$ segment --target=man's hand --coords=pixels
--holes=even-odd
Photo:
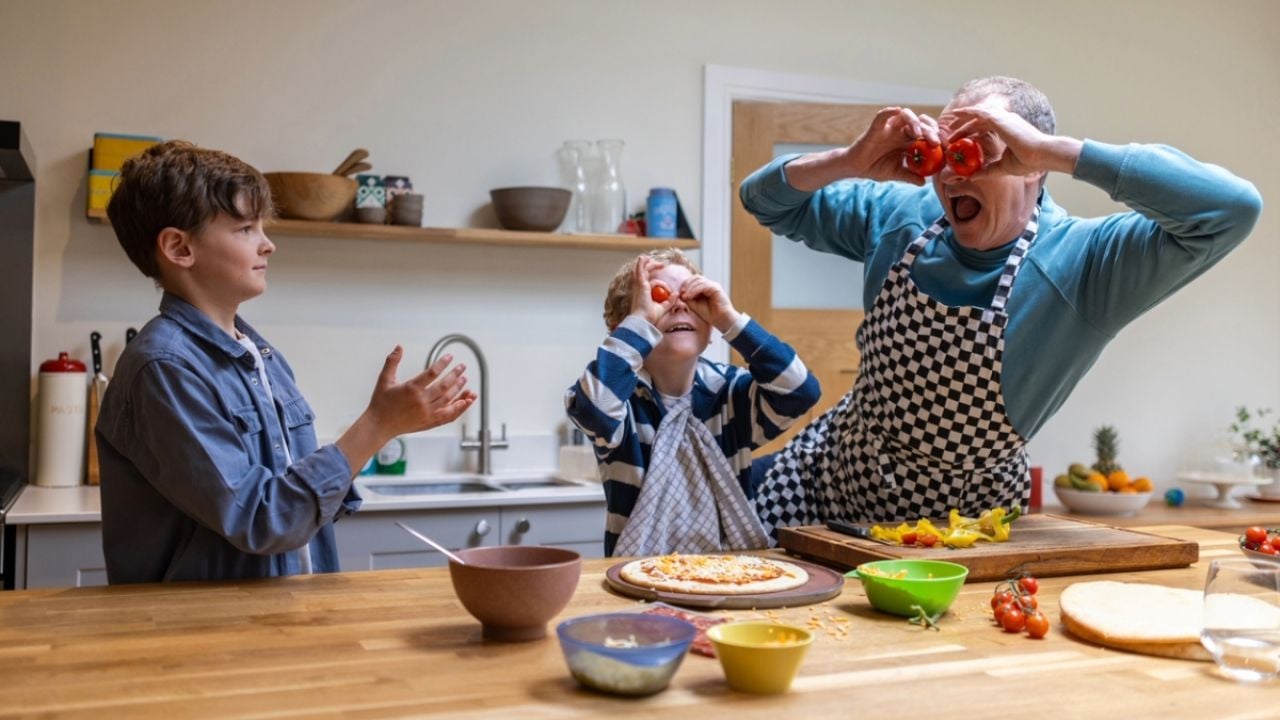
[[[722,333],[726,332],[739,319],[740,315],[733,306],[727,295],[719,284],[701,275],[696,275],[689,278],[680,290],[680,297],[693,313]]]
[[[884,181],[895,180],[921,186],[925,179],[909,171],[904,162],[904,153],[915,139],[923,139],[931,143],[940,143],[942,139],[937,121],[930,117],[902,107],[886,107],[879,111],[861,135],[849,147],[803,156],[787,164],[786,171],[789,184],[802,191],[815,191],[835,181],[850,178]]]
[[[948,141],[970,136],[980,144],[987,160],[985,166],[969,178],[974,179],[995,175],[1011,175],[1024,176],[1047,172],[1073,172],[1082,143],[1072,138],[1045,134],[999,102],[988,101],[973,106],[954,109],[947,113],[941,131]]]

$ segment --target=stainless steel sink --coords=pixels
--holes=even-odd
[[[501,488],[477,482],[441,482],[435,483],[401,484],[370,484],[365,486],[368,491],[378,494],[389,496],[416,496],[425,495],[497,492],[502,492]]]
[[[556,478],[546,478],[548,479],[527,480],[504,482],[497,483],[502,487],[513,491],[518,490],[547,488],[560,487],[580,487],[577,483]]]

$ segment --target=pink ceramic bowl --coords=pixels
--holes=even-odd
[[[450,561],[449,566],[454,589],[465,608],[481,622],[483,638],[491,640],[520,641],[539,639],[546,635],[546,623],[564,609],[575,592],[581,572],[581,557],[577,552],[553,547],[512,545],[474,548],[455,552],[467,565]]]

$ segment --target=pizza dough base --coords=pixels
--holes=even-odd
[[[1213,658],[1201,644],[1199,638],[1202,625],[1203,592],[1147,584],[1097,581],[1072,584],[1063,592],[1059,602],[1063,626],[1074,635],[1090,643],[1138,653],[1180,659],[1208,661]]]
[[[705,595],[743,595],[776,593],[801,587],[809,581],[809,575],[804,569],[791,563],[770,558],[761,558],[769,563],[777,566],[784,571],[784,575],[774,579],[739,585],[735,584],[711,585],[675,580],[657,580],[649,577],[641,571],[642,565],[654,558],[646,558],[630,562],[622,567],[619,574],[623,580],[634,585],[661,591]],[[699,557],[691,555],[683,557]]]

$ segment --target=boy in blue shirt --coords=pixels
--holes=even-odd
[[[612,281],[606,297],[604,319],[610,333],[581,378],[565,393],[568,417],[593,440],[607,500],[605,555],[648,555],[675,552],[695,553],[768,547],[769,542],[750,499],[755,494],[750,484],[751,450],[778,436],[819,400],[820,385],[791,348],[733,306],[720,285],[700,275],[697,267],[675,248],[645,253],[624,265]],[[747,369],[702,359],[713,327],[749,362]]]
[[[450,355],[404,383],[395,382],[402,351],[398,345],[386,359],[365,413],[333,444],[317,448],[313,413],[294,382],[293,372],[283,356],[237,314],[240,304],[265,292],[268,260],[275,248],[264,232],[263,221],[272,215],[271,191],[258,170],[227,154],[177,141],[159,144],[126,162],[107,212],[119,241],[133,263],[164,291],[159,313],[124,350],[105,396],[95,431],[100,454],[103,542],[109,583],[246,578],[339,570],[332,521],[356,510],[361,502],[351,486],[355,474],[381,446],[396,436],[452,422],[474,402],[460,364],[447,371]]]

